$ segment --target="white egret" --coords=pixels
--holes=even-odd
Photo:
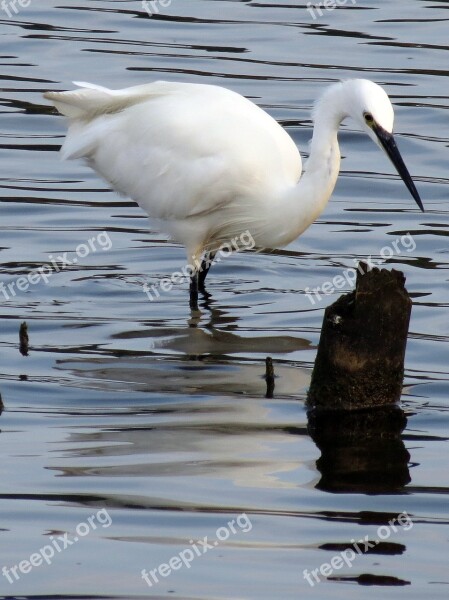
[[[162,229],[186,248],[188,264],[199,265],[198,258],[204,259],[201,267],[196,267],[190,282],[190,306],[197,309],[199,290],[204,292],[204,282],[213,257],[221,245],[249,230],[258,248],[279,248],[296,239],[323,211],[335,186],[340,166],[340,154],[337,136],[340,123],[350,116],[387,154],[421,210],[425,209],[392,135],[394,114],[392,105],[385,91],[371,80],[353,79],[330,85],[315,105],[313,138],[305,171],[301,177],[301,156],[293,140],[275,120],[253,102],[230,90],[213,85],[159,82],[117,90],[86,83],[74,83],[80,87],[74,91],[45,93],[45,97],[69,120],[68,133],[61,150],[63,159],[82,158],[117,191],[135,200]]]

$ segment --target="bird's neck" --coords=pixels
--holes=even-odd
[[[341,108],[342,103],[339,94],[339,89],[332,86],[329,92],[315,108],[314,117],[314,128],[310,155],[305,166],[305,171],[296,186],[287,191],[285,199],[285,206],[289,206],[291,217],[297,224],[297,232],[295,238],[306,229],[324,210],[334,189],[340,169],[340,153],[337,134],[341,122],[346,115]]]

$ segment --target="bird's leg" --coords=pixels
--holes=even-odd
[[[216,253],[217,252],[207,252],[204,257],[201,266],[201,268],[199,273],[198,286],[200,292],[205,293],[205,280],[210,269],[213,263]]]
[[[190,283],[190,308],[193,310],[198,310],[198,294],[199,280],[199,276],[198,271],[194,271],[196,272],[191,276]]]
[[[208,295],[205,289],[205,279],[213,263],[216,252],[207,252],[202,261],[199,271],[197,271],[191,276],[190,283],[190,308],[193,310],[198,310],[198,296],[199,292]]]

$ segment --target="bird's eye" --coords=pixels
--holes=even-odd
[[[364,117],[366,122],[368,125],[372,125],[374,123],[374,119],[372,114],[370,113],[364,113]]]

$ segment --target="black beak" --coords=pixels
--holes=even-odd
[[[419,194],[403,160],[392,134],[388,132],[376,123],[372,127],[382,147],[385,151],[416,202],[423,213],[425,211]]]

